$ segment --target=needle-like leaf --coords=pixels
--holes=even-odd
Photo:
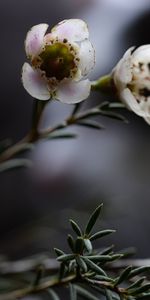
[[[89,235],[99,216],[102,208],[103,206],[103,204],[102,204],[98,206],[93,213],[90,218],[86,226],[85,233],[87,235]]]

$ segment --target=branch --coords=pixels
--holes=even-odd
[[[30,286],[17,290],[10,292],[6,294],[0,295],[0,300],[10,300],[19,299],[24,297],[30,294],[35,294],[42,291],[46,290],[51,287],[59,285],[62,285],[72,281],[77,276],[73,275],[71,275],[67,277],[60,280],[58,275],[57,277],[56,277],[43,282],[38,284],[39,285],[33,286],[35,285]]]

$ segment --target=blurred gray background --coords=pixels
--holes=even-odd
[[[94,209],[99,203],[104,202],[103,220],[97,224],[103,228],[110,227],[117,229],[117,233],[113,236],[104,240],[104,244],[116,243],[118,249],[134,245],[138,249],[137,256],[148,257],[150,253],[150,244],[149,240],[150,224],[149,214],[150,206],[150,186],[149,182],[150,174],[150,127],[140,118],[126,111],[126,115],[130,121],[129,125],[103,118],[99,119],[100,123],[105,124],[106,130],[99,131],[79,128],[73,126],[68,132],[78,133],[78,138],[71,140],[55,140],[47,142],[38,143],[32,155],[34,166],[32,170],[23,170],[11,171],[0,175],[0,197],[1,201],[0,218],[0,252],[13,259],[41,252],[53,251],[54,246],[65,249],[64,239],[68,229],[68,218],[73,217],[83,225],[90,211]],[[30,128],[33,100],[23,88],[20,79],[21,67],[26,59],[24,49],[24,41],[26,33],[31,26],[45,21],[51,26],[64,19],[73,18],[82,18],[88,23],[92,42],[96,50],[96,65],[91,74],[91,79],[95,79],[99,76],[110,71],[127,48],[133,45],[139,45],[149,43],[150,14],[150,0],[35,0],[0,0],[0,23],[1,85],[0,134],[0,140],[9,137],[15,142],[25,135]],[[65,118],[74,108],[57,102],[52,102],[44,112],[41,126],[45,126],[59,122]],[[89,106],[95,105],[108,97],[93,92],[84,105]]]

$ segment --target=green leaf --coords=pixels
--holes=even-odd
[[[48,294],[50,295],[52,300],[60,300],[59,296],[58,296],[54,290],[49,288],[50,289],[47,289]]]
[[[104,296],[105,297],[106,296],[105,289],[101,287],[99,286],[101,285],[93,285],[92,288],[99,293],[100,296]],[[119,299],[115,299],[115,298],[112,300],[121,300]],[[101,298],[103,299],[103,297],[100,298],[98,299],[101,300]],[[105,299],[105,298],[104,297],[104,299]]]
[[[67,270],[67,268],[64,262],[62,262],[60,266],[59,273],[59,279],[62,279],[64,277]]]
[[[105,107],[107,108],[109,106],[110,102],[108,101],[104,101],[97,106],[97,107],[99,110]]]
[[[69,233],[68,236],[67,240],[70,247],[73,253],[75,250],[75,243],[73,238]]]
[[[84,240],[84,244],[86,249],[89,254],[91,253],[93,249],[91,241],[88,239],[84,239],[83,242]]]
[[[125,268],[126,269],[122,271],[119,277],[119,279],[118,277],[115,283],[114,286],[117,286],[118,285],[128,278],[129,274],[131,273],[132,267],[133,266],[127,266],[129,267]]]
[[[80,268],[86,273],[88,269],[86,264],[85,261],[80,257],[82,256],[77,256],[76,259],[76,261]]]
[[[74,259],[75,255],[73,254],[65,254],[60,256],[56,259],[59,260],[57,261],[64,262]]]
[[[82,103],[83,102],[78,102],[80,103],[76,103],[74,106],[73,113],[72,111],[72,116],[76,116],[74,115],[80,110]]]
[[[112,261],[120,259],[120,258],[124,258],[124,255],[122,254],[115,254],[111,255],[111,257],[110,261]]]
[[[34,148],[34,144],[32,143],[21,143],[17,145],[17,149],[19,154],[23,153],[24,152],[29,150],[33,150]],[[5,148],[1,147],[1,144],[0,147],[0,154],[4,152],[6,150],[11,146],[11,142],[10,145],[8,143],[7,146],[5,145],[6,147]]]
[[[97,275],[93,278],[99,281],[104,281],[113,283],[112,282],[114,283],[114,279],[111,278],[106,276],[101,275]]]
[[[86,119],[89,117],[92,117],[101,115],[101,111],[96,107],[97,108],[90,109],[88,110],[84,113],[80,115],[79,115],[77,119],[78,119],[78,121]]]
[[[107,255],[113,252],[111,251],[114,249],[114,245],[111,245],[111,246],[105,249],[104,249],[98,253],[101,255]]]
[[[32,162],[28,159],[12,159],[10,160],[9,160],[0,164],[0,172],[2,172],[15,169],[17,168],[26,167],[32,167]]]
[[[133,289],[138,287],[143,283],[146,278],[144,275],[143,277],[137,280],[128,287],[127,290]]]
[[[114,119],[125,122],[125,123],[129,123],[127,119],[123,116],[122,115],[115,112],[109,111],[106,110],[106,111],[101,110],[101,115]]]
[[[93,213],[90,218],[86,226],[85,233],[87,235],[89,235],[98,218],[100,214],[103,204],[102,204],[98,206]]]
[[[141,293],[140,295],[136,295],[136,299],[140,299],[140,300],[145,298],[150,297],[150,292],[145,292],[147,293]],[[133,299],[133,298],[132,297],[132,299]]]
[[[97,130],[104,129],[104,126],[103,126],[97,122],[95,121],[89,120],[85,120],[87,121],[78,121],[77,120],[76,125],[78,125],[94,129],[99,129]]]
[[[99,300],[99,298],[98,298],[91,293],[86,289],[77,285],[75,285],[75,290],[76,288],[77,294],[78,294],[85,299],[92,300]]]
[[[148,283],[146,284],[141,287],[131,290],[130,289],[130,294],[133,295],[139,294],[147,291],[150,290],[150,283]]]
[[[91,270],[95,272],[97,274],[103,275],[107,277],[107,275],[104,270],[89,259],[86,257],[82,256],[82,258]]]
[[[105,288],[106,298],[108,300],[113,300],[112,292],[110,290],[106,289]]]
[[[103,230],[96,233],[91,236],[90,238],[91,242],[92,240],[96,240],[97,239],[105,236],[112,233],[116,232],[116,230],[112,230],[106,229],[108,230]]]
[[[70,300],[77,300],[77,293],[76,289],[73,284],[69,283],[70,295]]]
[[[19,154],[29,150],[33,150],[35,146],[34,145],[33,143],[23,143],[19,145],[18,144],[18,148]]]
[[[71,260],[69,263],[68,270],[68,272],[74,272],[74,271],[76,267],[76,261],[75,260]]]
[[[46,136],[46,137],[48,140],[51,139],[70,139],[75,138],[78,136],[76,134],[70,133],[59,133],[55,134],[53,133],[51,134]]]
[[[57,248],[54,248],[54,250],[57,256],[60,256],[65,254],[63,251]]]
[[[77,254],[78,254],[82,253],[83,249],[83,238],[82,237],[78,237],[76,240],[75,245],[75,250]]]
[[[119,102],[111,102],[113,103],[109,103],[108,107],[111,108],[125,108],[125,105],[123,103]]]
[[[128,279],[129,279],[142,273],[150,271],[150,266],[142,266],[144,267],[140,267],[136,268],[130,272],[129,277],[128,275]]]
[[[135,254],[136,252],[136,248],[132,247],[128,247],[128,248],[123,249],[120,251],[119,251],[122,255],[123,253],[123,257],[126,258],[131,256]]]
[[[71,219],[69,220],[73,230],[74,230],[74,231],[78,236],[82,236],[82,232],[80,228],[76,222]]]

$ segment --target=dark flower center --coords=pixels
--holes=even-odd
[[[68,46],[60,43],[56,43],[52,45],[46,45],[44,51],[39,55],[42,60],[40,67],[41,70],[46,72],[45,73],[47,78],[51,78],[53,77],[59,80],[70,77],[71,73],[71,71],[76,68],[75,67],[74,56],[69,49]]]

